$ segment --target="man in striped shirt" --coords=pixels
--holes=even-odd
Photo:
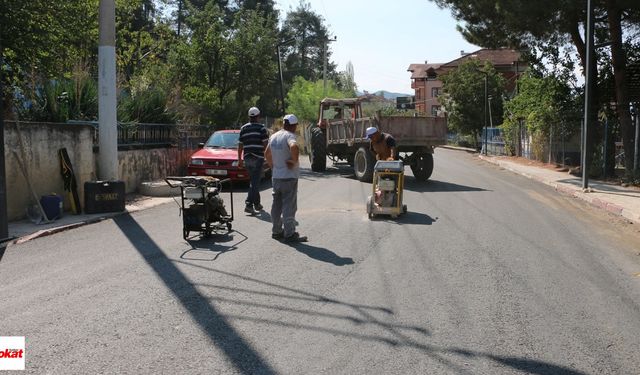
[[[260,202],[260,195],[259,188],[264,161],[264,149],[268,142],[268,134],[264,125],[259,122],[260,110],[255,107],[251,107],[248,112],[249,122],[241,127],[238,146],[238,166],[246,168],[250,177],[250,183],[248,195],[245,201],[245,212],[253,214],[257,211],[261,211],[263,207]]]

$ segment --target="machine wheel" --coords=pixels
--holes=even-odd
[[[232,230],[232,223],[228,222],[227,221],[226,225],[228,232],[231,232]]]
[[[309,155],[311,166],[312,171],[321,172],[326,170],[326,141],[325,136],[321,128],[315,127],[311,129],[311,147]]]
[[[363,182],[370,182],[372,181],[374,166],[376,161],[374,155],[368,149],[364,147],[360,147],[356,152],[354,158],[354,172],[357,179]]]
[[[416,179],[423,182],[428,180],[432,174],[433,168],[433,155],[429,153],[420,154],[415,157],[415,161],[411,165],[411,169]]]
[[[369,196],[367,200],[367,206],[366,206],[368,217],[369,219],[373,218],[373,197],[371,196]]]

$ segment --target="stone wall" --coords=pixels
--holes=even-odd
[[[97,174],[97,156],[94,152],[94,137],[95,129],[92,125],[76,124],[9,122],[5,121],[5,153],[7,204],[7,214],[10,221],[20,220],[26,217],[26,208],[35,203],[35,198],[20,167],[20,163],[24,164],[31,185],[38,199],[43,195],[54,193],[63,197],[65,210],[70,210],[70,201],[64,189],[64,184],[60,170],[59,149],[66,148],[76,176],[81,203],[84,207],[84,182],[96,180]],[[125,181],[126,193],[136,192],[141,182],[162,179],[168,175],[181,175],[186,173],[186,167],[189,157],[194,150],[184,150],[177,148],[148,149],[119,151],[118,156],[120,180]]]

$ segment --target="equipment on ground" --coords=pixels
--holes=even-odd
[[[327,156],[335,162],[345,160],[354,168],[355,176],[361,181],[371,182],[376,158],[369,148],[370,144],[365,133],[367,128],[374,127],[383,132],[391,134],[396,140],[396,148],[401,160],[411,167],[414,177],[420,181],[427,181],[433,172],[433,153],[436,146],[446,144],[447,125],[445,117],[419,116],[383,116],[379,114],[373,117],[362,117],[362,103],[367,99],[355,98],[335,99],[325,98],[320,103],[318,124],[308,129],[306,137],[310,149],[309,156],[312,170],[318,172],[325,171]]]
[[[226,183],[232,184],[229,178],[222,180],[207,176],[166,177],[165,181],[170,187],[174,188],[179,187],[181,190],[181,199],[180,206],[183,219],[183,239],[188,240],[190,232],[199,232],[202,237],[210,237],[215,230],[226,228],[227,232],[231,232],[234,215],[233,202],[233,190],[232,185],[229,190],[231,207],[230,215],[227,211],[223,200],[220,194],[222,191],[222,185]]]
[[[400,215],[407,212],[407,206],[403,204],[404,166],[402,161],[378,161],[375,165],[373,173],[372,195],[367,198],[367,214],[370,219],[377,215],[389,215],[393,218],[397,218]]]

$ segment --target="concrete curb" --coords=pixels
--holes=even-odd
[[[58,226],[40,230],[33,233],[16,238],[9,243],[14,244],[21,244],[36,239],[87,225],[94,224],[120,215],[132,213],[140,211],[154,207],[174,200],[171,198],[161,197],[159,198],[152,198],[140,201],[134,201],[126,205],[125,211],[120,212],[104,213],[99,216],[93,217],[83,220],[79,218],[80,221],[73,223]]]
[[[480,159],[499,166],[509,171],[550,186],[560,193],[569,196],[582,200],[586,202],[594,207],[605,210],[613,214],[620,216],[637,223],[640,223],[640,215],[637,214],[619,205],[591,195],[587,192],[583,192],[581,188],[572,187],[564,184],[560,184],[554,181],[550,181],[538,176],[534,176],[503,163],[496,159],[482,155],[478,155]]]

